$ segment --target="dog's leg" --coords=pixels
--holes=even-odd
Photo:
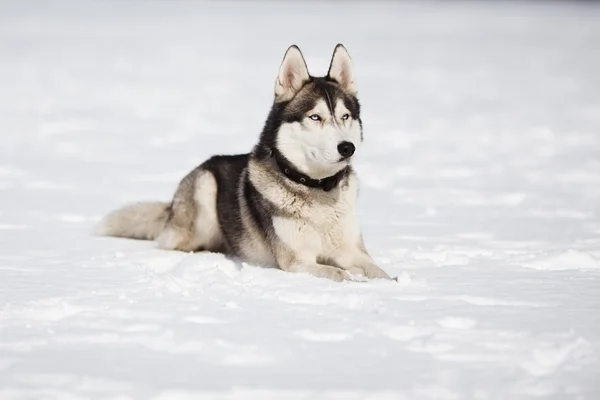
[[[345,280],[349,280],[350,278],[349,274],[342,269],[327,265],[319,264],[315,262],[305,262],[294,261],[290,262],[279,263],[279,267],[283,270],[289,272],[307,273],[316,277],[324,278],[340,282]]]
[[[280,269],[289,272],[307,273],[317,277],[325,278],[339,282],[350,279],[350,275],[342,269],[332,266],[319,263],[315,253],[315,242],[312,247],[310,241],[302,240],[304,235],[300,234],[294,240],[290,240],[290,237],[286,237],[291,232],[299,233],[299,231],[294,229],[285,230],[279,229],[280,236],[272,239],[272,245],[276,262]],[[294,226],[294,221],[288,221],[290,226]],[[282,236],[288,240],[285,242],[281,240]],[[296,249],[292,249],[291,245],[295,245]]]
[[[349,273],[363,275],[371,279],[381,278],[384,279],[392,279],[387,273],[377,266],[367,252],[359,248],[353,249],[344,249],[327,258],[332,264],[349,272]]]
[[[180,184],[173,199],[171,215],[157,239],[159,246],[164,249],[174,249],[188,252],[201,250],[216,251],[221,247],[223,240],[218,221],[216,207],[217,185],[214,175],[208,171],[198,168],[185,177]]]
[[[322,251],[322,244],[318,233],[315,229],[301,221],[290,218],[280,217],[273,218],[273,225],[275,233],[275,237],[271,238],[271,246],[274,250],[275,260],[280,269],[290,272],[294,272],[307,273],[317,277],[325,278],[337,281],[350,280],[350,275],[342,269],[329,265],[325,265],[318,262],[317,255]]]

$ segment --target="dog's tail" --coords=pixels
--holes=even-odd
[[[162,202],[144,202],[129,205],[116,210],[110,213],[94,227],[93,234],[101,236],[110,236],[148,240],[154,240],[164,227],[169,215],[170,204]]]

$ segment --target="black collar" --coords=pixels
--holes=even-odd
[[[314,179],[300,172],[291,166],[287,161],[271,152],[271,156],[275,158],[277,164],[281,171],[286,177],[295,182],[311,188],[320,188],[326,192],[330,191],[336,187],[347,172],[348,167],[344,168],[335,175],[321,179]]]

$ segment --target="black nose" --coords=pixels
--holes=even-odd
[[[353,143],[346,141],[339,143],[338,147],[338,151],[344,158],[348,158],[351,157],[354,153],[356,148],[355,147]]]

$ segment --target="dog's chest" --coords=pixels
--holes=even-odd
[[[354,211],[353,206],[345,199],[341,199],[334,203],[329,203],[311,202],[298,210],[297,214],[300,219],[311,225],[320,232],[326,232],[343,230],[343,227],[347,227],[351,222]]]
[[[355,208],[358,192],[358,183],[356,178],[353,174],[339,187],[330,192],[326,192],[307,188],[299,190],[290,190],[282,185],[276,185],[271,179],[266,179],[269,175],[256,166],[253,170],[251,164],[250,173],[250,179],[263,198],[271,207],[273,232],[279,241],[295,251],[316,254],[320,254],[343,248],[354,247],[360,239],[360,232],[356,221]]]
[[[320,196],[303,200],[297,200],[288,207],[289,214],[294,223],[298,233],[297,239],[306,247],[315,248],[325,252],[343,247],[347,245],[356,243],[360,235],[355,214],[356,192],[354,187],[348,187],[340,191],[339,196],[330,196],[324,193]]]

